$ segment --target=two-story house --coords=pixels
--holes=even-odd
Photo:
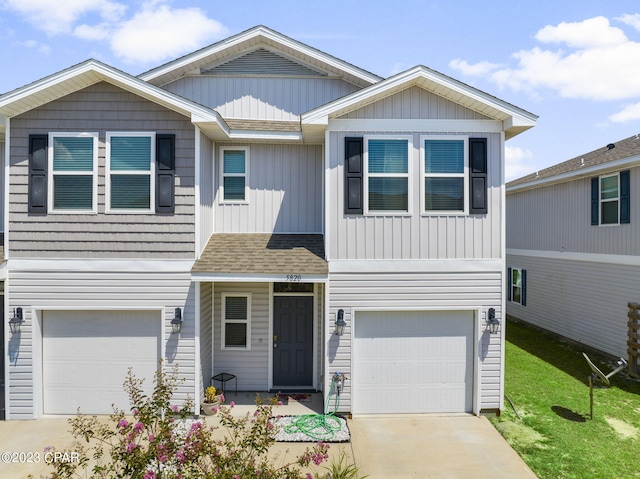
[[[504,141],[534,126],[537,116],[421,65],[385,79],[260,25],[135,77],[92,59],[0,96],[1,148],[5,179],[4,345],[7,419],[35,418],[45,414],[110,413],[112,403],[126,408],[122,385],[129,366],[149,383],[161,357],[166,367],[177,366],[182,379],[176,399],[195,398],[196,407],[212,375],[234,374],[239,391],[328,391],[336,371],[346,375],[339,410],[353,413],[472,412],[502,408],[504,334],[490,334],[486,323],[502,321],[505,303]],[[11,333],[7,323],[22,314],[21,332]]]
[[[640,301],[638,286],[640,282],[640,209],[635,207],[640,189],[640,138],[634,135],[513,181],[507,184],[507,261],[509,276],[507,311],[509,315],[613,355],[623,357],[627,356],[627,341],[631,340],[627,323],[628,303]]]

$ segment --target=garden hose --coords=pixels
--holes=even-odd
[[[311,438],[320,441],[333,439],[334,435],[342,429],[342,425],[339,418],[335,414],[338,409],[340,401],[339,393],[335,402],[334,412],[328,413],[330,396],[333,394],[335,380],[332,379],[330,388],[325,405],[324,414],[313,414],[303,415],[292,420],[290,424],[285,427],[284,431],[289,434],[302,433]]]

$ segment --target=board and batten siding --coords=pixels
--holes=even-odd
[[[11,257],[65,257],[172,258],[189,259],[195,256],[195,237],[194,162],[195,128],[188,118],[105,82],[101,82],[51,102],[11,119],[9,210],[9,247]],[[175,214],[105,214],[105,135],[107,131],[147,131],[176,134]],[[98,214],[58,214],[32,215],[27,213],[28,173],[28,139],[30,134],[46,134],[50,132],[99,132],[98,187]]]
[[[315,78],[272,76],[210,76],[203,75],[184,77],[172,83],[163,86],[164,89],[216,110],[225,118],[233,118],[287,121],[299,121],[299,115],[303,113],[359,90],[359,87],[337,78]]]
[[[322,147],[317,145],[253,144],[240,144],[216,143],[216,195],[214,207],[215,233],[322,233],[322,204],[323,170]],[[220,147],[248,146],[249,158],[248,179],[249,191],[247,204],[220,202]]]
[[[591,177],[583,178],[529,190],[508,192],[506,204],[506,240],[507,248],[561,252],[628,255],[640,255],[640,208],[633,206],[640,204],[640,167],[630,169],[630,188],[632,205],[630,223],[612,226],[591,225]]]
[[[487,137],[488,143],[488,215],[453,215],[421,214],[423,199],[420,194],[421,173],[420,140],[421,135],[449,135],[442,132],[415,132],[351,131],[351,132],[330,132],[328,180],[327,215],[328,226],[326,240],[328,260],[380,260],[385,259],[402,260],[425,259],[499,259],[502,255],[502,190],[501,185],[502,143],[501,134],[495,133],[469,132],[465,137]],[[385,136],[409,135],[412,139],[411,146],[409,178],[412,192],[409,201],[411,214],[378,214],[344,215],[344,138],[348,136],[364,136],[368,135]]]
[[[553,258],[536,255],[513,254],[507,253],[507,266],[513,268],[521,268],[526,270],[526,306],[507,301],[507,315],[551,331],[570,339],[613,355],[627,358],[628,318],[628,302],[640,302],[640,266],[634,265],[571,259]]]
[[[487,120],[488,117],[435,94],[427,91],[420,87],[414,86],[346,114],[340,117],[344,119],[424,119],[432,118],[445,119]]]
[[[180,377],[186,379],[179,386],[173,400],[178,404],[193,396],[197,378],[195,368],[195,287],[191,280],[189,272],[156,272],[140,273],[112,271],[108,272],[91,271],[79,272],[66,272],[34,269],[27,271],[10,271],[11,296],[7,298],[9,311],[18,306],[23,308],[24,322],[20,335],[11,337],[7,349],[8,368],[9,410],[11,419],[31,419],[35,416],[34,399],[41,392],[41,367],[37,360],[42,358],[42,343],[40,327],[31,313],[35,310],[110,310],[125,311],[129,309],[164,311],[163,342],[161,346],[164,351],[164,363],[168,370],[177,365]],[[183,308],[183,326],[179,337],[170,331],[175,307]]]
[[[327,379],[337,371],[352,377],[352,311],[365,310],[422,310],[448,310],[480,308],[485,309],[491,307],[496,308],[496,317],[502,321],[501,305],[502,301],[502,275],[500,271],[447,273],[357,273],[331,273],[329,279],[329,326],[334,326],[338,309],[344,309],[346,325],[343,337],[333,335],[327,338],[328,366]],[[480,359],[480,370],[473,377],[480,377],[481,385],[479,403],[481,409],[498,409],[501,404],[501,335],[489,335],[482,326],[476,353]],[[351,412],[351,381],[347,381],[341,399],[341,412]],[[483,316],[479,321],[485,321]]]

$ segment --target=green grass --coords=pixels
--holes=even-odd
[[[625,371],[611,378],[611,388],[594,388],[594,419],[590,419],[588,376],[591,372],[582,354],[584,350],[605,374],[615,367],[615,361],[575,344],[520,323],[508,322],[507,329],[505,380],[505,393],[512,401],[521,419],[517,417],[507,400],[501,416],[490,420],[540,479],[625,479],[640,478],[640,381],[630,378]]]

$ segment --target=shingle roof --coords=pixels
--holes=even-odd
[[[602,147],[598,149],[544,169],[512,181],[507,183],[507,188],[545,179],[550,179],[557,176],[608,163],[638,155],[640,155],[640,138],[637,134],[630,137]]]
[[[258,120],[234,119],[225,118],[225,121],[230,129],[239,130],[267,131],[290,132],[301,132],[301,127],[299,121],[280,121]]]
[[[230,234],[223,233],[212,235],[200,259],[196,261],[190,272],[195,273],[270,274],[328,274],[328,265],[325,259],[323,236],[318,234]]]

